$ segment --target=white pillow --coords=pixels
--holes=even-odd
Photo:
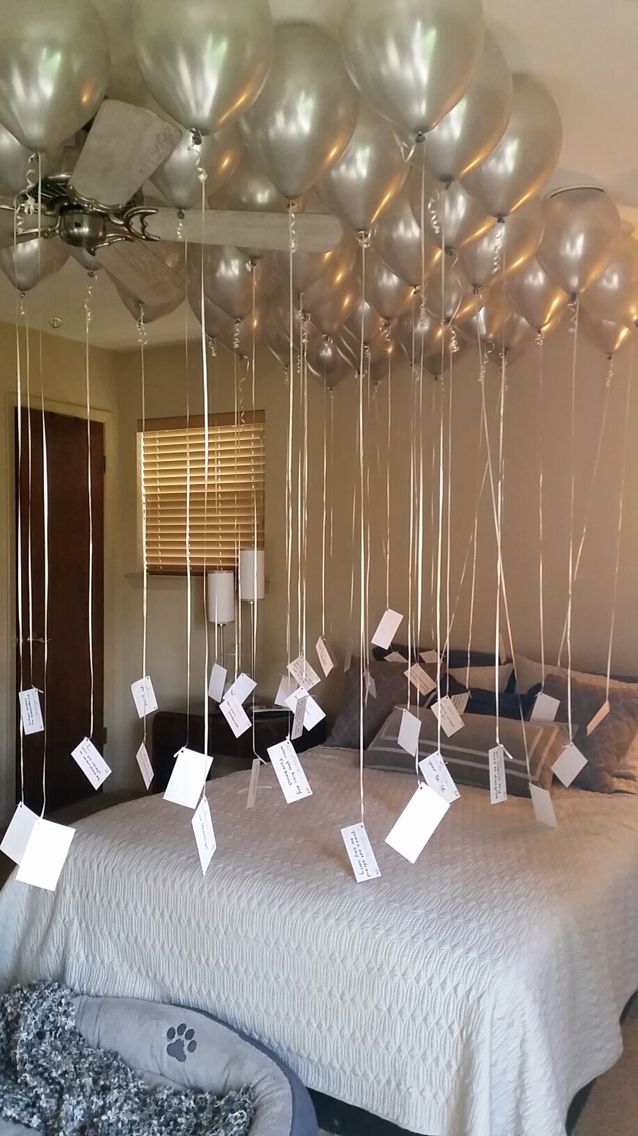
[[[496,668],[498,671],[498,687],[500,694],[505,691],[513,669],[512,662],[498,667],[488,666],[476,666],[468,668],[448,668],[448,673],[464,686],[468,685],[470,690],[477,689],[492,691],[496,691]]]

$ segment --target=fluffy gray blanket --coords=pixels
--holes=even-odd
[[[38,983],[23,987],[16,986],[0,997],[0,1117],[52,1136],[202,1136],[247,1136],[255,1110],[254,1092],[246,1087],[219,1097],[205,1091],[148,1085],[131,1070],[117,1053],[92,1048],[76,1028],[72,991],[55,983]]]

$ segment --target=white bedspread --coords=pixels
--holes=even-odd
[[[415,787],[410,776],[372,771],[366,774],[366,821],[383,876],[357,886],[347,863],[339,827],[358,821],[358,774],[351,751],[317,749],[303,756],[314,796],[286,807],[270,766],[264,771],[257,810],[246,811],[247,773],[210,782],[208,789],[219,848],[203,880],[191,829],[191,812],[156,797],[127,804],[81,822],[56,894],[41,892],[11,880],[0,894],[0,984],[40,977],[61,979],[82,992],[170,1000],[211,1011],[272,1046],[310,1086],[427,1136],[562,1136],[568,1104],[578,1089],[610,1066],[622,1052],[618,1016],[638,984],[638,801],[563,790],[555,794],[558,830],[537,826],[529,802],[517,798],[491,808],[487,792],[466,787],[414,867],[383,843],[392,824]]]

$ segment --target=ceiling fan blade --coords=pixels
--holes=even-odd
[[[99,109],[73,171],[71,182],[72,187],[82,198],[97,202],[103,207],[113,209],[127,203],[156,169],[169,155],[181,139],[182,132],[161,119],[151,111],[116,100],[107,99]]]
[[[57,218],[43,211],[40,214],[39,223],[37,209],[33,214],[19,213],[18,218],[17,233],[15,223],[13,201],[7,198],[0,198],[0,204],[11,208],[0,208],[0,248],[6,248],[18,243],[37,238],[38,235],[45,236],[49,230],[57,226]]]
[[[135,298],[145,304],[170,303],[174,301],[176,307],[185,297],[185,282],[183,274],[175,268],[169,268],[161,258],[154,253],[151,242],[135,241],[118,242],[97,251],[97,258],[111,276]]]
[[[183,239],[192,243],[223,245],[270,250],[287,250],[289,246],[289,219],[286,213],[275,213],[214,210],[206,210],[203,215],[196,209],[185,212],[180,231]],[[295,218],[296,245],[300,251],[309,252],[327,251],[337,245],[343,235],[343,227],[335,217],[325,214],[297,214]],[[175,209],[159,209],[145,221],[148,234],[163,240],[178,240],[178,218]]]

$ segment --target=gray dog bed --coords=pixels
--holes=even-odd
[[[150,1082],[202,1088],[220,1095],[244,1084],[251,1084],[256,1092],[257,1110],[249,1136],[317,1136],[317,1121],[309,1095],[300,1080],[269,1050],[207,1014],[170,1005],[130,999],[78,996],[76,1026],[88,1042],[95,1047],[117,1051],[128,1065]],[[33,1129],[0,1120],[0,1136],[33,1136]]]

